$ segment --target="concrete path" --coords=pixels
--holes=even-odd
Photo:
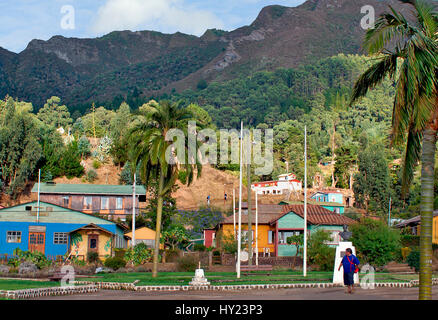
[[[345,294],[343,288],[325,288],[327,289],[312,288],[308,289],[288,289],[266,290],[247,290],[220,292],[206,291],[189,291],[185,292],[181,291],[173,292],[143,292],[102,290],[95,293],[80,295],[45,297],[38,298],[41,300],[418,300],[418,288],[377,288],[373,290],[356,289],[354,294]],[[438,300],[438,286],[433,286],[433,300]]]

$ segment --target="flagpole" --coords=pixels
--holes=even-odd
[[[236,239],[236,217],[235,212],[236,214],[235,205],[235,189],[233,184],[233,229],[234,239]]]
[[[305,125],[304,142],[304,238],[303,259],[303,276],[306,277],[307,275],[307,128]]]
[[[37,204],[37,221],[35,222],[39,223],[40,206],[40,181],[41,173],[41,169],[39,169],[38,174],[38,187]]]
[[[256,255],[256,266],[258,266],[258,257],[259,253],[258,246],[258,193],[256,188],[255,191],[255,195],[256,211],[255,224],[256,224],[255,228],[256,228],[255,233],[255,237]]]
[[[135,238],[135,226],[136,222],[135,209],[136,203],[135,199],[136,187],[136,173],[134,173],[133,193],[133,201],[132,220],[132,237],[131,242],[132,248],[134,248],[136,239]]]
[[[238,252],[237,259],[236,269],[237,273],[237,278],[240,279],[240,267],[241,261],[240,263],[241,255],[241,224],[242,202],[242,173],[243,151],[243,121],[241,121],[241,125],[240,154],[240,166],[239,197],[239,206],[238,227],[238,243],[237,254]]]

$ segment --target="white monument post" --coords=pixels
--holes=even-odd
[[[356,251],[354,246],[353,246],[352,242],[346,241],[341,241],[336,248],[336,252],[334,268],[333,279],[333,283],[336,284],[343,284],[343,275],[344,271],[342,266],[338,272],[338,269],[347,248],[351,248],[353,255],[356,255]],[[358,273],[355,273],[354,278],[354,282],[355,284],[359,284],[359,277]]]
[[[206,286],[210,285],[210,282],[208,282],[205,276],[204,271],[201,267],[201,263],[199,261],[198,269],[195,270],[195,276],[189,284],[189,285],[194,286]]]

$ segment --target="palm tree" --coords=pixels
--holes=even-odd
[[[158,180],[158,196],[156,230],[156,234],[153,261],[153,266],[152,277],[157,277],[160,238],[163,203],[163,198],[174,186],[180,170],[185,170],[187,174],[187,184],[190,185],[193,180],[195,170],[199,178],[202,168],[195,154],[190,155],[188,151],[188,145],[186,137],[188,136],[188,122],[193,119],[193,115],[186,108],[181,108],[179,103],[172,103],[168,101],[163,101],[159,103],[149,103],[147,107],[140,110],[140,117],[134,126],[130,131],[129,137],[130,143],[130,158],[133,164],[133,171],[139,164],[140,168],[141,177],[147,187],[150,183],[152,178]],[[180,129],[184,134],[184,141],[166,141],[166,135],[173,129]],[[184,159],[177,159],[172,143],[174,147],[182,147],[185,152]],[[195,153],[198,149],[198,143],[196,143],[196,148]]]
[[[357,81],[354,88],[350,104],[367,94],[368,90],[378,85],[388,76],[396,80],[396,95],[393,108],[392,139],[393,144],[406,144],[403,169],[403,194],[408,191],[416,166],[421,158],[422,169],[421,174],[421,192],[420,281],[419,298],[423,300],[431,299],[432,253],[432,230],[434,190],[434,166],[438,127],[437,66],[437,46],[438,16],[435,7],[429,2],[422,0],[398,0],[412,7],[413,17],[409,20],[402,14],[390,7],[390,13],[382,14],[376,22],[375,27],[367,31],[364,44],[370,55],[376,55],[378,61],[367,70]]]

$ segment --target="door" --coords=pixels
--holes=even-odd
[[[88,252],[98,252],[98,235],[88,235]]]
[[[41,232],[30,232],[29,235],[29,251],[34,252],[38,251],[39,252],[44,254],[45,252],[45,233]]]

